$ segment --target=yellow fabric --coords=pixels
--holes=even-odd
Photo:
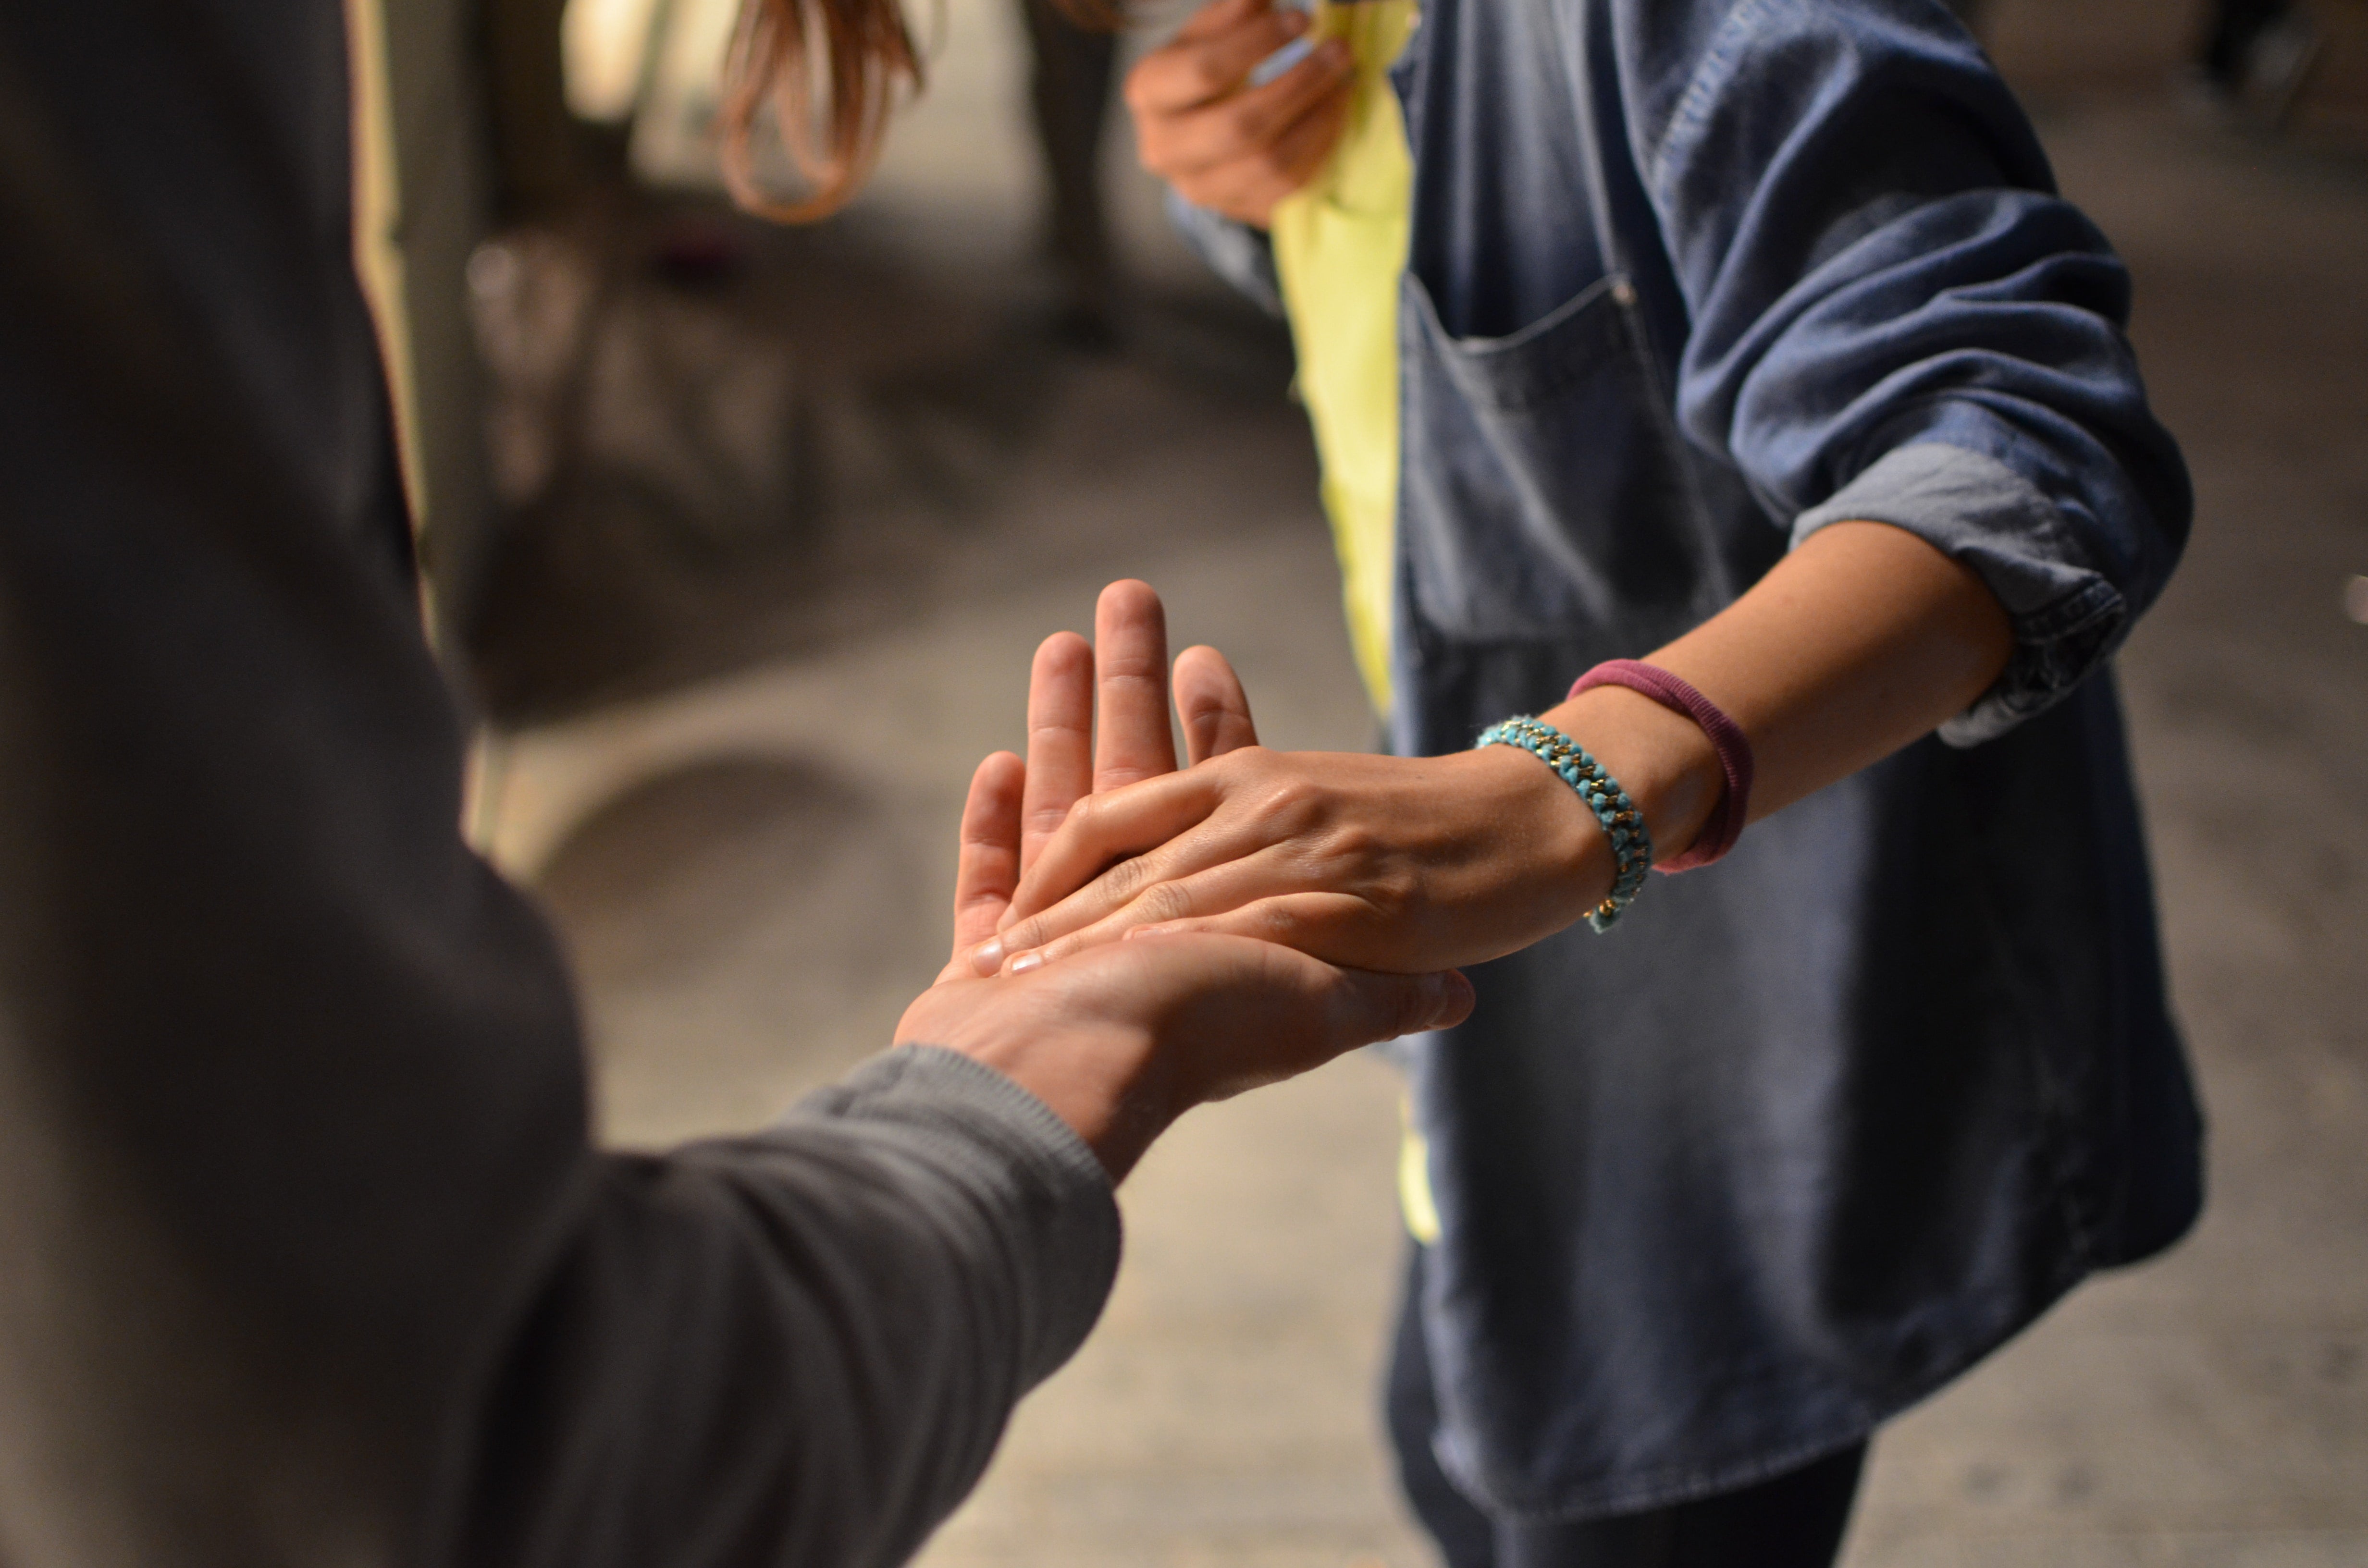
[[[1356,74],[1342,139],[1316,180],[1276,207],[1269,220],[1275,263],[1296,347],[1298,392],[1311,417],[1323,469],[1322,494],[1342,569],[1345,608],[1355,657],[1377,711],[1387,715],[1392,697],[1388,655],[1394,593],[1395,514],[1399,462],[1397,301],[1410,233],[1411,162],[1397,100],[1385,77],[1418,21],[1417,0],[1319,0],[1314,34],[1346,39],[1354,52]],[[1406,1105],[1397,1176],[1401,1210],[1409,1234],[1426,1245],[1439,1241],[1440,1221],[1429,1176],[1429,1149]]]
[[[1428,1142],[1416,1122],[1410,1099],[1401,1098],[1402,1134],[1397,1174],[1399,1200],[1403,1221],[1412,1239],[1425,1245],[1435,1245],[1440,1238],[1441,1226],[1429,1177]]]
[[[1386,714],[1391,698],[1388,652],[1394,582],[1395,506],[1399,461],[1397,298],[1408,242],[1411,165],[1398,103],[1384,75],[1417,25],[1417,0],[1320,0],[1312,32],[1349,41],[1357,69],[1343,137],[1316,179],[1276,207],[1269,220],[1274,256],[1297,352],[1299,392],[1312,420],[1323,471],[1322,494],[1343,573],[1344,600],[1354,653],[1377,710]]]

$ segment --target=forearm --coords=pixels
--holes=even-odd
[[[918,1048],[887,1052],[800,1105],[770,1131],[688,1146],[662,1158],[609,1156],[559,1263],[509,1344],[480,1418],[471,1490],[456,1506],[457,1540],[440,1561],[473,1565],[566,1562],[578,1568],[795,1562],[882,1568],[904,1562],[977,1481],[1017,1400],[1074,1352],[1098,1314],[1117,1267],[1121,1223],[1109,1182],[1091,1154],[1046,1107],[1005,1077],[944,1051]]]
[[[2004,669],[2013,645],[2006,613],[1976,575],[1912,533],[1881,523],[1840,523],[1815,533],[1731,607],[1646,659],[1692,684],[1739,724],[1751,744],[1756,767],[1749,814],[1755,821],[1849,775],[1929,733],[1977,699]],[[1591,750],[1638,802],[1661,859],[1683,852],[1715,808],[1724,786],[1721,767],[1708,739],[1692,721],[1622,687],[1593,688],[1542,715]]]
[[[1504,956],[1571,925],[1602,902],[1614,881],[1613,852],[1593,812],[1556,774],[1517,747],[1492,745],[1433,757],[1377,757],[1242,750],[1178,775],[1080,801],[1013,899],[1017,917],[973,957],[987,970],[1047,963],[1144,928],[1248,935],[1357,967],[1413,973]],[[1740,725],[1757,757],[1749,816],[1767,815],[1926,734],[1980,699],[2005,668],[2014,642],[2004,609],[1979,578],[1917,535],[1884,523],[1836,522],[1815,532],[1733,606],[1649,658],[1695,686]],[[1637,801],[1661,861],[1689,849],[1723,797],[1725,770],[1695,721],[1622,687],[1597,687],[1542,715],[1587,748]]]

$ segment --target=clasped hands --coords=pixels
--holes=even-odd
[[[1453,966],[1507,953],[1577,919],[1610,882],[1609,851],[1588,812],[1536,760],[1504,748],[1424,760],[1262,749],[1239,678],[1215,649],[1190,648],[1176,661],[1171,688],[1190,765],[1178,771],[1170,736],[1164,608],[1146,585],[1122,581],[1101,595],[1093,645],[1068,632],[1046,640],[1030,670],[1027,760],[999,752],[977,768],[962,817],[952,957],[936,985],[907,1010],[896,1039],[961,1050],[1019,1080],[1078,1131],[1116,1176],[1185,1108],[1306,1071],[1356,1046],[1460,1021],[1471,1008],[1471,987]]]

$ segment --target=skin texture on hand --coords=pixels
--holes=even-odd
[[[1019,971],[1150,930],[1258,936],[1352,967],[1416,971],[1513,952],[1572,923],[1609,891],[1612,858],[1589,810],[1538,759],[1511,747],[1440,757],[1400,758],[1235,750],[1187,771],[1081,801],[1025,871],[996,934],[971,954],[973,971]],[[1907,531],[1877,523],[1837,523],[1814,534],[1733,606],[1649,658],[1694,684],[1746,731],[1758,766],[1750,814],[1754,821],[1913,742],[1978,699],[2003,670],[2013,642],[2005,613],[1976,575]],[[1691,721],[1623,687],[1597,687],[1541,715],[1591,751],[1637,803],[1661,858],[1683,852],[1716,807],[1725,783],[1713,748]]]
[[[1086,1140],[1115,1180],[1125,1176],[1152,1140],[1190,1107],[1296,1074],[1364,1044],[1460,1021],[1471,1009],[1471,987],[1460,973],[1383,974],[1338,968],[1292,949],[1235,937],[1191,936],[1101,948],[1011,978],[979,979],[969,954],[994,933],[1016,886],[1076,803],[1099,791],[1177,775],[1168,720],[1164,610],[1147,585],[1121,581],[1100,596],[1095,645],[1064,632],[1041,645],[1032,666],[1028,722],[1031,761],[1001,752],[983,760],[972,781],[959,835],[953,957],[935,985],[906,1010],[895,1043],[926,1042],[967,1053],[1030,1088]],[[1194,762],[1256,743],[1246,698],[1229,665],[1212,649],[1190,649],[1177,661],[1171,691]]]
[[[896,1043],[925,1042],[966,1053],[1030,1089],[1085,1140],[1114,1180],[1122,1178],[1156,1138],[1189,1108],[1304,1073],[1360,1046],[1463,1021],[1473,1005],[1470,984],[1460,973],[1386,974],[1337,968],[1287,948],[1235,937],[1189,935],[1104,946],[1014,977],[951,979],[930,988],[909,1007],[896,1032]]]
[[[1358,967],[1409,971],[1482,961],[1514,950],[1578,918],[1611,883],[1612,857],[1592,814],[1562,780],[1528,754],[1503,748],[1414,760],[1359,754],[1280,753],[1252,747],[1121,793],[1083,800],[1021,884],[1021,901],[1042,909],[1040,890],[1093,885],[1043,922],[1016,921],[973,959],[982,969],[1013,951],[1019,971],[1145,928],[1183,929],[1213,915],[1224,930],[1326,954],[1354,953]],[[1091,908],[1106,913],[1045,945],[1040,931]]]
[[[1217,0],[1193,16],[1168,43],[1144,56],[1127,75],[1124,96],[1135,126],[1140,162],[1193,204],[1243,222],[1265,227],[1276,203],[1312,181],[1339,139],[1349,108],[1353,63],[1349,48],[1338,40],[1327,40],[1273,81],[1252,86],[1247,80],[1258,63],[1309,28],[1306,13],[1266,0]]]

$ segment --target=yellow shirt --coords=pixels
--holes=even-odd
[[[1417,25],[1417,0],[1319,0],[1313,34],[1348,40],[1357,66],[1343,139],[1315,182],[1277,206],[1269,220],[1275,263],[1297,350],[1297,387],[1312,421],[1322,465],[1322,492],[1342,570],[1345,607],[1355,656],[1377,711],[1387,715],[1392,696],[1388,655],[1394,593],[1395,514],[1399,462],[1397,301],[1410,234],[1411,163],[1398,103],[1385,75]],[[1399,1167],[1399,1198],[1407,1230],[1421,1243],[1436,1244],[1440,1226],[1429,1181],[1428,1150],[1407,1107]]]
[[[1391,697],[1388,658],[1394,585],[1395,509],[1399,460],[1397,298],[1408,244],[1412,165],[1397,101],[1385,74],[1417,25],[1417,0],[1320,0],[1312,35],[1344,38],[1353,50],[1356,68],[1344,134],[1326,165],[1311,185],[1278,204],[1269,220],[1275,263],[1296,347],[1298,392],[1309,413],[1322,465],[1322,492],[1342,570],[1345,606],[1355,657],[1377,710],[1387,714]]]

